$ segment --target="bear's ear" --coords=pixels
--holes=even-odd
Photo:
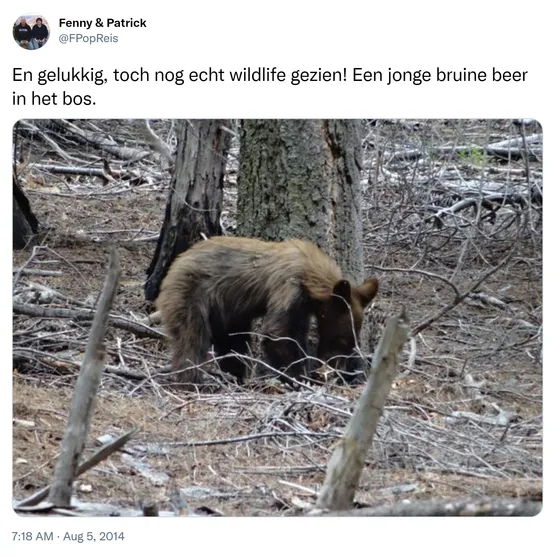
[[[351,303],[351,285],[348,280],[342,279],[344,280],[340,280],[334,285],[333,290],[332,302],[336,301],[342,303],[341,301],[336,298],[337,297],[341,298],[350,305]]]
[[[362,284],[356,287],[357,292],[360,297],[361,302],[363,307],[366,307],[372,300],[376,295],[378,291],[379,284],[377,278],[370,278],[365,280]]]

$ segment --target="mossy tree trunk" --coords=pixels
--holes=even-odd
[[[238,234],[272,240],[281,240],[294,237],[307,239],[315,243],[336,260],[346,275],[358,283],[363,279],[363,252],[362,248],[360,122],[356,120],[244,120],[241,129],[240,168],[238,182]]]
[[[147,272],[147,280],[145,286],[145,297],[147,301],[156,301],[162,281],[175,257],[205,236],[209,237],[221,234],[220,218],[223,194],[223,184],[227,155],[231,140],[229,131],[230,124],[228,120],[183,120],[177,122],[178,147],[175,166],[162,229],[154,255]]]

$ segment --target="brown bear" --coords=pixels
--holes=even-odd
[[[203,382],[203,372],[196,366],[206,360],[209,349],[213,344],[217,356],[248,353],[250,336],[250,332],[254,318],[263,317],[262,345],[269,364],[289,377],[299,378],[304,372],[310,317],[315,315],[319,339],[317,357],[337,367],[344,366],[346,359],[354,350],[362,325],[364,309],[378,292],[378,281],[374,278],[367,279],[360,286],[354,286],[344,278],[337,264],[313,243],[293,238],[283,242],[267,242],[256,239],[235,237],[214,237],[198,243],[175,259],[163,281],[156,305],[160,311],[162,323],[173,344],[173,371],[179,371],[178,380],[182,383],[199,385]],[[229,356],[220,360],[220,367],[243,383],[246,376],[246,366],[240,358]]]

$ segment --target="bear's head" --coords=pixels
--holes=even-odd
[[[324,302],[317,313],[318,331],[319,335],[318,358],[335,368],[349,371],[352,356],[359,339],[365,309],[378,292],[378,280],[374,278],[369,278],[360,285],[353,287],[349,281],[344,279],[340,280],[334,285],[332,293],[328,301]]]

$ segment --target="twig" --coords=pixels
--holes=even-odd
[[[117,438],[105,444],[95,453],[88,459],[78,466],[75,477],[80,476],[107,458],[116,451],[123,447],[126,442],[140,429],[136,427]],[[48,497],[50,486],[46,486],[21,502],[16,507],[16,509],[36,505]]]
[[[425,319],[412,329],[410,335],[415,336],[424,330],[448,312],[459,304],[473,292],[488,278],[506,265],[513,255],[517,245],[515,241],[508,255],[497,265],[486,272],[477,280],[465,292],[454,297],[452,301],[442,307],[439,311]]]
[[[386,272],[393,272],[412,273],[417,274],[441,281],[448,285],[455,292],[455,296],[459,296],[460,292],[455,284],[444,276],[431,272],[418,269],[408,268],[396,268],[382,267],[371,265],[370,267],[376,270]]]
[[[317,496],[318,492],[317,491],[298,484],[284,480],[278,480],[278,484],[279,483],[283,485],[297,489],[300,491],[307,493],[313,496]]]
[[[14,291],[24,270],[30,265],[33,260],[37,255],[42,246],[34,246],[31,255],[19,269],[15,276],[13,280],[12,287],[12,291]]]
[[[173,447],[186,447],[209,446],[228,444],[238,443],[260,439],[276,437],[303,437],[326,438],[335,438],[340,436],[331,432],[327,433],[321,432],[300,432],[294,431],[292,432],[274,432],[262,433],[231,438],[215,440],[203,441],[177,442],[169,442],[157,443],[155,445]]]

